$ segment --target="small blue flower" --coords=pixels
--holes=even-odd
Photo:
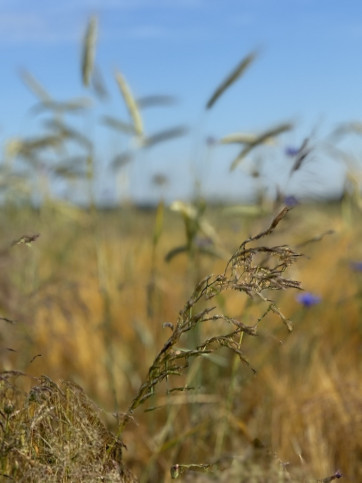
[[[309,308],[310,307],[317,304],[321,302],[321,297],[318,296],[308,292],[304,292],[304,293],[299,294],[296,298],[299,303],[305,307]]]
[[[299,203],[296,197],[292,195],[289,195],[284,198],[284,202],[286,206],[291,208],[294,207],[299,204]]]
[[[354,261],[356,262],[351,262],[350,267],[351,265],[351,269],[358,272],[362,272],[362,261]]]
[[[285,148],[284,152],[286,156],[290,157],[294,157],[298,155],[300,151],[300,148],[296,148],[291,146],[289,146]]]

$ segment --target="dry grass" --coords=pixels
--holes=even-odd
[[[123,468],[122,455],[123,444],[103,425],[99,416],[100,411],[89,399],[81,388],[73,383],[63,381],[57,384],[45,375],[38,378],[28,378],[32,384],[28,391],[18,379],[28,377],[19,371],[10,371],[1,373],[0,387],[2,404],[1,413],[1,427],[2,431],[1,448],[1,468],[2,476],[15,481],[47,481],[51,482],[68,481],[110,481],[129,482],[134,480],[130,473]],[[112,445],[112,453],[108,451]]]
[[[258,336],[243,338],[242,355],[257,370],[256,375],[223,350],[194,362],[188,372],[171,383],[168,376],[148,404],[149,412],[136,411],[134,418],[121,435],[129,450],[124,450],[124,462],[144,481],[168,481],[172,465],[195,465],[183,468],[185,481],[218,476],[219,481],[229,481],[239,477],[244,481],[316,481],[340,469],[349,481],[360,480],[361,434],[361,395],[359,381],[360,309],[360,273],[351,270],[350,261],[360,259],[357,228],[349,226],[340,217],[338,207],[327,206],[312,215],[312,207],[299,206],[270,240],[275,247],[289,237],[293,245],[301,244],[306,256],[291,271],[292,278],[302,280],[305,289],[322,297],[320,304],[307,308],[300,307],[292,292],[274,292],[273,298],[296,326],[291,335],[270,312],[258,329]],[[4,262],[3,292],[9,294],[2,302],[2,314],[14,320],[14,325],[2,321],[2,367],[7,370],[22,370],[36,379],[32,385],[47,388],[50,383],[41,373],[55,380],[73,378],[106,412],[99,414],[79,387],[66,383],[51,383],[51,389],[38,390],[49,399],[29,402],[32,383],[24,390],[11,383],[3,389],[2,424],[13,428],[11,434],[42,421],[42,442],[28,439],[19,451],[30,459],[24,470],[40,475],[45,471],[56,481],[72,481],[72,470],[81,474],[82,459],[71,461],[74,448],[61,455],[72,432],[80,434],[77,446],[82,446],[92,462],[97,447],[117,432],[123,415],[114,418],[111,413],[125,411],[136,394],[156,355],[169,338],[171,323],[175,324],[179,310],[188,298],[196,259],[200,275],[223,272],[224,261],[197,255],[188,266],[186,253],[165,264],[163,258],[182,238],[182,226],[171,213],[165,212],[164,229],[155,253],[151,237],[154,214],[123,210],[120,214],[104,213],[96,219],[98,237],[94,239],[94,223],[85,212],[82,216],[83,226],[66,215],[19,213],[18,223],[26,233],[41,233],[30,249],[25,245],[15,245],[8,249]],[[232,291],[227,297],[220,294],[216,301],[225,314],[251,327],[265,310],[256,301]],[[210,216],[222,239],[227,240],[224,249],[232,253],[241,237],[232,232],[239,220],[221,218],[215,209]],[[15,460],[21,456],[14,452],[3,454],[3,474],[18,470]],[[94,462],[94,475],[115,471],[112,465],[105,470],[103,457]],[[244,234],[261,231],[267,219],[255,219]],[[154,278],[153,311],[149,313],[148,284],[151,273]],[[215,319],[215,327],[202,327],[203,338],[212,338],[221,327]],[[315,243],[303,244],[307,240],[330,229],[336,232]],[[6,246],[19,239],[19,230],[14,222]],[[68,428],[75,412],[80,426],[85,425],[84,434],[78,427]],[[10,432],[4,432],[3,449],[11,446]],[[49,450],[55,455],[50,464],[41,459]],[[188,391],[171,391],[186,386]],[[85,410],[79,400],[88,401]],[[83,481],[92,481],[89,472]]]

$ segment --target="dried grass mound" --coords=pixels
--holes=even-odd
[[[47,377],[32,378],[19,371],[8,371],[0,373],[0,426],[2,434],[0,445],[1,476],[20,482],[24,481],[29,482],[66,482],[83,481],[132,482],[137,480],[124,468],[122,460],[123,443],[107,430],[100,418],[100,411],[79,386],[69,381],[63,381],[57,384]]]

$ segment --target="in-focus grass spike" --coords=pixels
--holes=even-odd
[[[258,51],[253,51],[244,58],[237,66],[222,82],[217,88],[212,95],[208,101],[206,105],[206,109],[210,109],[224,92],[238,79],[240,78],[245,71],[252,63],[258,55]]]

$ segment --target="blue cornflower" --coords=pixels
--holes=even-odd
[[[296,197],[292,195],[289,195],[284,198],[284,202],[286,206],[291,208],[294,207],[299,204],[299,203]]]
[[[289,146],[285,148],[284,153],[289,157],[293,157],[299,154],[300,150],[300,148],[296,148],[291,146]]]
[[[310,307],[317,304],[321,302],[321,297],[320,297],[309,292],[306,292],[299,294],[296,298],[299,303],[305,307],[309,308]]]
[[[351,262],[350,267],[351,265],[352,270],[360,272],[362,272],[362,261],[354,261],[356,262]]]

